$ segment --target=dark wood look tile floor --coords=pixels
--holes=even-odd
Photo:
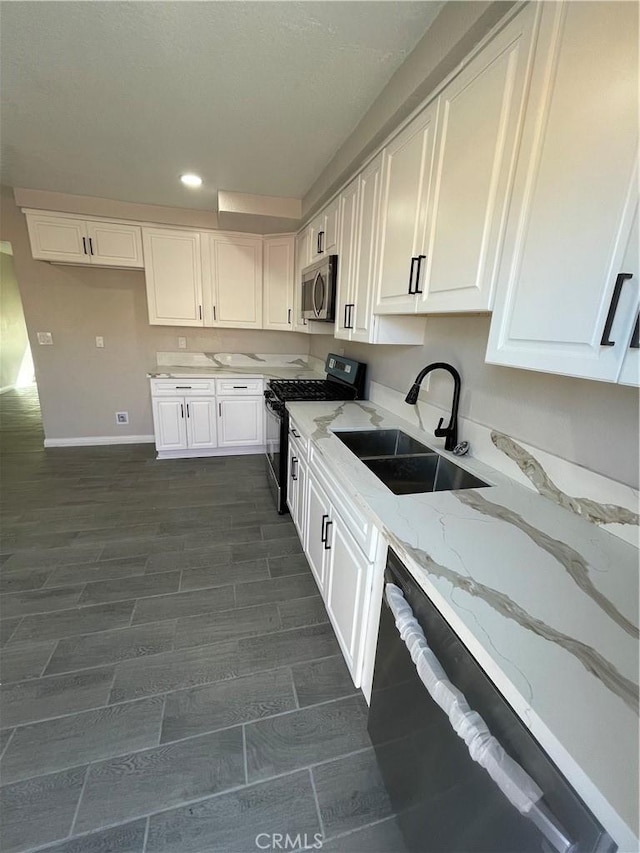
[[[270,836],[299,836],[298,849],[321,841],[327,851],[395,853],[404,850],[366,730],[366,704],[350,679],[290,518],[275,513],[260,456],[157,462],[152,445],[44,449],[37,393],[31,389],[0,396],[1,529],[0,556],[0,673],[3,679],[0,711],[0,849],[5,853],[215,853],[250,853],[271,849]]]

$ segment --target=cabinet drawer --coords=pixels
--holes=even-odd
[[[304,459],[308,461],[309,445],[309,438],[301,431],[296,423],[293,419],[290,419],[289,428],[289,439],[297,445]]]
[[[347,529],[369,560],[373,559],[377,543],[377,529],[370,518],[358,507],[350,496],[346,494],[338,482],[326,468],[324,461],[315,449],[311,451],[311,470],[319,483],[327,493],[334,508],[341,517]]]
[[[204,395],[211,396],[215,394],[215,380],[208,380],[198,379],[190,380],[186,379],[182,380],[173,380],[153,379],[151,383],[152,396],[177,396]]]
[[[216,379],[216,394],[219,396],[237,396],[258,395],[263,392],[263,380],[255,378],[240,378]]]

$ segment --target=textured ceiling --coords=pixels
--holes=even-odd
[[[182,2],[3,2],[1,19],[2,123],[2,182],[9,185],[163,205],[215,208],[217,189],[301,198],[431,23],[443,3],[435,2]],[[176,177],[184,171],[196,171],[206,180],[198,193],[181,187]]]

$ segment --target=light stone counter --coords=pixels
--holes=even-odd
[[[625,853],[638,852],[638,550],[587,520],[470,457],[459,459],[442,451],[443,443],[372,402],[288,403],[288,408],[298,428],[310,438],[318,465],[326,466],[384,534],[389,543],[516,712]],[[493,485],[484,489],[396,496],[334,436],[332,431],[399,427]]]
[[[228,376],[243,376],[268,379],[321,379],[325,377],[322,362],[305,356],[289,355],[259,354],[172,352],[157,353],[157,365],[147,373],[147,378],[169,378],[174,379],[197,378],[218,378]]]

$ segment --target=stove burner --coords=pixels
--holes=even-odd
[[[307,379],[303,380],[271,380],[268,386],[279,400],[286,401],[305,401],[309,400],[324,401],[334,401],[354,398],[355,394],[354,390],[337,383],[321,379]]]

